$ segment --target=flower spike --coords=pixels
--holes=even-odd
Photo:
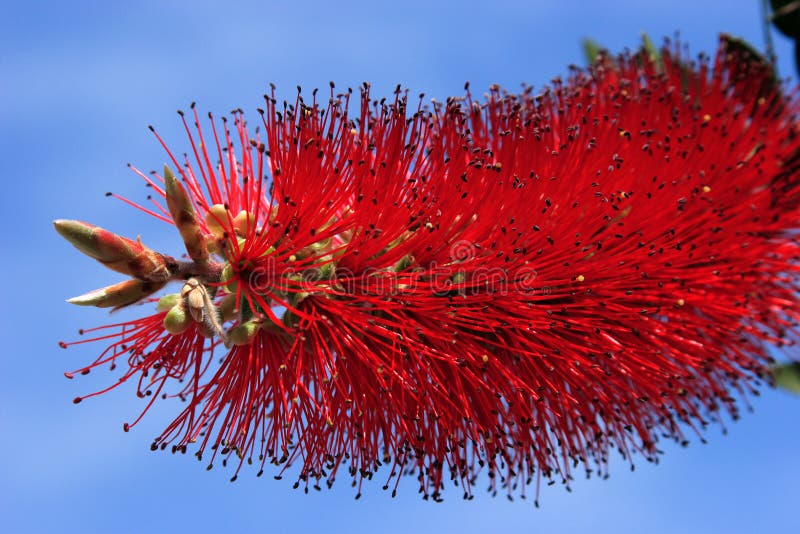
[[[186,402],[175,418],[152,442],[152,450],[192,451],[209,466],[232,463],[236,475],[249,464],[298,477],[298,484],[315,487],[345,476],[358,488],[377,475],[394,494],[404,474],[414,474],[422,497],[440,500],[451,479],[471,498],[480,472],[488,472],[489,491],[524,495],[530,483],[538,494],[542,480],[572,481],[578,470],[606,476],[615,450],[632,464],[636,456],[657,462],[664,439],[684,444],[710,424],[740,415],[742,402],[770,380],[773,346],[796,359],[800,334],[800,99],[775,82],[773,70],[723,37],[716,57],[693,63],[676,46],[613,57],[592,52],[593,65],[539,92],[508,93],[495,86],[482,98],[467,94],[428,106],[412,102],[399,87],[390,99],[374,100],[369,91],[303,95],[281,105],[273,90],[266,98],[259,131],[250,132],[239,110],[227,121],[184,120],[190,149],[184,162],[167,153],[181,180],[165,169],[163,190],[149,175],[138,173],[155,191],[156,210],[141,209],[175,226],[192,261],[177,261],[86,223],[58,221],[55,228],[81,251],[144,282],[175,282],[168,296],[140,300],[153,315],[91,331],[77,343],[105,344],[97,360],[79,373],[104,365],[123,367],[121,381],[138,381],[137,394],[151,403],[174,395]],[[128,303],[137,291],[123,284],[78,297],[78,304]],[[148,269],[128,267],[149,260]]]

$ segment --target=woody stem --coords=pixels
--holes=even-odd
[[[185,280],[194,277],[199,278],[206,282],[216,283],[220,281],[224,264],[214,261],[209,261],[201,263],[193,261],[180,261],[174,260],[174,264],[169,268],[172,275],[171,280]]]

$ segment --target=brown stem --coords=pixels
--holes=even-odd
[[[205,282],[209,282],[213,283],[220,282],[224,264],[210,260],[201,264],[194,261],[178,261],[173,259],[170,263],[171,280],[186,280],[193,277],[200,278]]]

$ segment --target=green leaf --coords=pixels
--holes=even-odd
[[[772,376],[777,386],[789,391],[800,394],[800,363],[796,362],[777,365],[771,369]]]
[[[587,65],[591,66],[596,64],[598,57],[605,49],[596,41],[587,37],[582,40],[582,46],[584,53],[585,58]]]
[[[641,49],[651,63],[655,65],[656,69],[660,72],[663,71],[663,62],[660,51],[646,32],[641,33],[642,43]]]
[[[642,41],[642,46],[643,50],[647,53],[651,60],[655,60],[656,58],[660,56],[660,52],[652,40],[644,31],[641,35]]]

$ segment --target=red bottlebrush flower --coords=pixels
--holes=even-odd
[[[327,106],[301,98],[280,108],[272,92],[262,113],[263,137],[251,137],[241,116],[205,131],[195,111],[193,130],[184,119],[191,149],[185,162],[169,156],[180,177],[141,175],[163,200],[145,211],[178,227],[190,259],[177,260],[82,223],[59,221],[58,230],[92,258],[128,262],[133,249],[184,287],[159,301],[159,313],[92,340],[112,344],[90,368],[129,354],[124,380],[139,375],[139,393],[156,397],[174,381],[187,406],[152,446],[184,452],[194,444],[198,458],[249,464],[276,464],[278,476],[294,463],[305,487],[334,482],[343,467],[358,487],[378,471],[395,490],[403,473],[416,474],[423,496],[440,499],[447,477],[460,484],[469,498],[481,467],[488,471],[491,491],[503,486],[511,497],[542,477],[568,481],[579,464],[604,476],[611,450],[656,460],[658,439],[684,440],[724,414],[738,415],[737,401],[763,382],[769,344],[794,348],[798,335],[800,193],[798,103],[775,84],[769,66],[744,59],[723,44],[713,62],[686,63],[675,50],[664,49],[660,58],[629,54],[571,74],[540,94],[509,95],[495,88],[481,101],[468,95],[412,110],[399,87],[392,100],[371,101],[368,85],[362,89],[357,118],[347,114],[352,92],[331,95]],[[124,268],[135,280],[74,299],[79,304],[124,306],[148,298],[152,273]]]

